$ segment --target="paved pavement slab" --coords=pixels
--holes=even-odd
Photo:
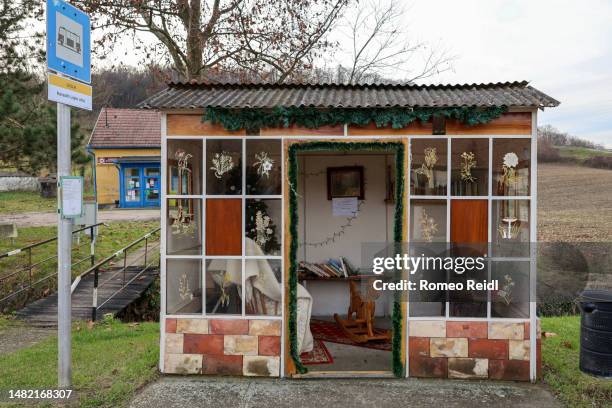
[[[136,221],[143,221],[158,220],[160,217],[160,209],[112,209],[110,210],[102,210],[98,212],[98,222]],[[49,226],[57,224],[57,213],[53,212],[27,212],[16,214],[4,214],[0,215],[0,222],[14,223],[19,227]]]
[[[359,407],[375,408],[398,407],[434,407],[439,408],[474,407],[558,407],[562,406],[544,386],[509,382],[437,380],[413,379],[306,379],[296,380],[237,378],[229,377],[187,377],[166,376],[144,388],[131,403],[131,407],[154,408],[190,407],[291,408]]]

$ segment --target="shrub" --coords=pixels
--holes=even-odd
[[[612,169],[612,156],[593,156],[593,157],[586,159],[584,162],[585,165],[591,167],[595,168],[608,169]]]

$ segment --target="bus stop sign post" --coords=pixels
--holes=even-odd
[[[71,354],[71,260],[72,216],[64,213],[62,201],[65,197],[61,181],[63,177],[69,177],[71,173],[71,141],[70,106],[91,110],[92,93],[89,85],[91,78],[90,45],[90,21],[88,16],[80,10],[61,0],[47,0],[47,66],[49,73],[48,99],[57,102],[57,172],[59,192],[58,198],[58,383],[60,388],[68,388],[72,385]]]

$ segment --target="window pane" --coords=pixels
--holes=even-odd
[[[415,289],[410,291],[408,295],[409,307],[409,315],[413,317],[434,317],[445,316],[446,310],[447,292],[443,290],[420,290],[420,282],[423,280],[434,284],[447,282],[448,278],[448,274],[442,265],[437,265],[434,263],[428,267],[422,266],[415,271],[411,271],[409,275],[409,279],[416,284]],[[412,242],[409,246],[409,250],[410,256],[415,258],[422,257],[435,257],[444,258],[447,254],[447,242],[428,243],[430,242]]]
[[[242,193],[242,140],[214,140],[208,139],[206,145],[207,155],[206,170],[207,194],[218,195],[236,195]]]
[[[167,254],[172,255],[200,255],[202,252],[202,244],[201,199],[167,199],[167,226],[166,230],[167,238]]]
[[[168,140],[167,161],[167,174],[168,180],[167,193],[173,195],[198,195],[202,194],[202,180],[201,176],[202,172],[201,168],[202,158],[202,140],[176,140],[172,139]]]
[[[282,170],[281,151],[281,140],[246,140],[247,158],[246,178],[247,176],[246,194],[255,195],[281,195]]]
[[[492,279],[499,281],[498,290],[491,293],[491,317],[520,318],[529,318],[529,279],[530,263],[526,261],[524,262],[505,262],[492,262]]]
[[[130,202],[140,202],[141,197],[140,196],[140,172],[139,168],[124,168],[124,185],[125,195],[124,200],[129,203]]]
[[[168,259],[166,263],[166,295],[166,310],[167,314],[193,314],[202,312],[201,260],[197,259]]]
[[[452,139],[451,144],[451,195],[460,196],[484,196],[488,195],[488,168],[489,156],[488,151],[489,143],[488,139]]]
[[[528,257],[530,254],[529,250],[530,240],[529,215],[529,200],[492,200],[492,232],[491,230],[493,256],[518,257]]]
[[[530,177],[530,139],[493,139],[493,167],[494,195],[505,196],[526,196],[530,194],[530,189],[529,185]]]
[[[453,290],[448,292],[449,300],[449,316],[454,317],[487,317],[487,305],[488,295],[487,290],[474,290],[466,288],[468,279],[478,282],[488,281],[488,276],[489,265],[485,261],[484,266],[480,271],[477,267],[463,273],[457,269],[449,271],[449,283],[462,283],[464,290]],[[458,244],[454,244],[450,252],[457,262],[461,258],[474,258],[483,257],[482,245],[477,243],[471,244],[464,243]]]
[[[242,315],[242,260],[238,259],[214,259],[206,261],[206,313],[211,314],[227,314]]]
[[[446,242],[447,219],[446,200],[411,200],[410,225],[411,226],[410,237],[410,242]]]
[[[277,256],[281,254],[281,228],[282,206],[281,199],[247,199],[246,204],[245,229],[246,241],[245,245],[246,249],[246,255],[257,256],[270,255]]]
[[[283,288],[281,284],[282,268],[281,260],[253,259],[247,259],[245,262],[245,307],[247,315],[257,315],[280,316],[282,308],[282,297]]]
[[[411,144],[411,193],[414,195],[447,195],[447,139],[412,139]]]

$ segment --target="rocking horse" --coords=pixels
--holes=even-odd
[[[391,331],[374,328],[375,308],[375,300],[380,294],[380,292],[373,291],[368,300],[365,300],[355,281],[350,281],[350,304],[347,319],[342,319],[338,314],[334,314],[334,318],[341,329],[351,340],[357,343],[364,343],[372,341],[391,340]]]

